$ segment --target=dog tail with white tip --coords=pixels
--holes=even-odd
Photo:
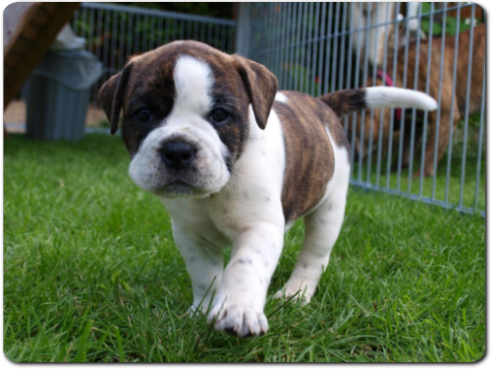
[[[376,86],[372,87],[356,89],[343,90],[335,92],[319,97],[319,99],[332,108],[338,117],[365,109],[380,108],[414,108],[429,111],[437,110],[437,102],[430,96],[419,91],[408,89],[393,87]]]

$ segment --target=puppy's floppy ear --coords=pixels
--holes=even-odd
[[[111,124],[111,134],[114,135],[118,128],[119,116],[123,102],[124,91],[133,65],[130,62],[122,71],[109,79],[101,88],[99,92],[99,100]]]
[[[265,128],[276,94],[278,87],[278,81],[275,75],[272,73],[264,66],[248,59],[238,55],[234,55],[235,63],[237,69],[243,81],[252,104],[257,124],[261,129]]]

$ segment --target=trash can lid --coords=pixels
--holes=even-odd
[[[34,71],[33,75],[40,75],[55,80],[64,85],[69,89],[80,90],[88,88],[97,81],[102,74],[102,63],[90,52],[82,50],[66,50],[62,51],[49,51],[42,60]]]

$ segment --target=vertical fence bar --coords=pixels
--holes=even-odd
[[[219,25],[217,24],[215,24],[214,29],[214,39],[215,43],[214,47],[219,49],[223,48],[221,46],[220,40],[221,38],[221,34],[219,31]],[[185,26],[185,31],[186,29],[186,24]]]
[[[442,96],[442,83],[444,67],[445,40],[446,25],[447,3],[443,3],[444,10],[443,14],[442,29],[441,54],[441,58],[439,72],[438,95],[438,107],[441,108]],[[439,135],[440,119],[441,109],[437,110],[436,126],[435,133],[435,143],[433,159],[433,174],[432,185],[431,198],[435,200],[435,189],[436,185],[438,152]]]
[[[288,9],[286,6],[287,4],[281,1],[280,6],[280,29],[278,55],[278,69],[280,82],[283,77],[284,73],[285,53],[285,43],[287,35],[288,23],[287,13]],[[280,89],[284,89],[281,87],[280,85]]]
[[[186,21],[184,20],[180,20],[179,23],[179,40],[181,40],[185,39]],[[213,35],[212,39],[214,42],[214,29],[213,31]],[[215,47],[215,43],[213,42],[212,41],[212,46]]]
[[[282,3],[283,10],[282,17],[284,21],[283,32],[282,30],[283,37],[282,41],[281,66],[281,78],[280,89],[284,90],[287,89],[287,85],[288,55],[289,51],[288,44],[290,43],[291,33],[291,26],[289,27],[292,23],[290,14],[291,4],[286,3]]]
[[[208,23],[208,44],[212,46],[213,44],[213,39],[214,39],[213,35],[214,31],[214,27],[212,23]]]
[[[94,9],[92,9],[87,12],[87,23],[89,26],[88,31],[84,33],[83,37],[87,37],[87,48],[91,50],[94,54],[93,46],[95,37],[94,36],[95,29],[94,25],[94,21],[95,13]],[[98,105],[97,92],[98,88],[95,84],[91,89],[91,98],[94,105]],[[101,78],[98,80],[101,81]]]
[[[323,75],[324,43],[325,23],[326,17],[325,19],[326,13],[326,7],[327,3],[323,2],[322,1],[320,13],[321,17],[320,24],[319,47],[318,70],[317,74],[318,78],[317,87],[317,97],[321,96],[323,91]]]
[[[298,86],[299,74],[297,67],[298,67],[298,60],[300,56],[301,52],[300,42],[302,25],[303,9],[303,5],[300,1],[298,4],[298,9],[297,13],[298,17],[297,26],[297,35],[295,45],[295,59],[293,63],[292,68],[294,70],[293,75],[293,81],[291,89],[294,90],[298,90]]]
[[[401,191],[401,184],[402,168],[404,160],[403,160],[405,128],[405,109],[401,107],[401,114],[400,131],[398,148],[397,169],[397,184],[396,188]],[[402,87],[406,89],[407,81],[408,60],[409,52],[409,32],[410,34],[409,25],[409,19],[406,17],[404,17],[405,25],[405,33],[404,56],[404,62],[402,83]]]
[[[102,40],[100,36],[102,35],[102,23],[103,13],[101,10],[97,10],[96,14],[97,30],[96,35],[99,35],[99,40],[97,44],[96,42],[95,54],[100,62],[101,60],[102,62]],[[94,92],[94,96],[96,99],[98,91],[96,86],[95,85]],[[101,82],[105,81],[105,76],[106,75],[102,74],[104,76],[100,78]],[[96,38],[95,36],[93,40],[97,39]]]
[[[104,80],[107,80],[109,77],[109,47],[110,25],[110,12],[104,12],[104,34],[102,35],[103,39],[103,48],[102,52],[103,56],[104,72]]]
[[[177,19],[173,19],[171,22],[170,27],[170,41],[174,41],[178,39],[177,32],[177,25],[178,21]],[[207,27],[207,23],[205,23],[205,27],[204,38],[205,41],[208,45],[207,31],[208,33]]]
[[[134,21],[133,30],[134,30],[134,34],[133,53],[135,54],[139,53],[139,29],[140,17],[141,16],[137,15]]]
[[[345,36],[347,24],[347,22],[345,22],[347,16],[348,8],[348,4],[346,1],[343,5],[342,25],[341,38],[340,55],[339,74],[339,78],[338,89],[340,90],[344,88],[343,83],[344,85],[344,67],[345,45]]]
[[[289,9],[289,4],[282,2],[281,5],[282,8],[281,13],[282,20],[281,41],[280,62],[279,90],[286,90],[286,81],[285,83],[286,75],[287,53],[287,44],[290,33],[289,27],[288,26],[290,22]]]
[[[478,140],[477,163],[477,169],[476,178],[475,195],[474,210],[477,211],[478,209],[478,200],[480,179],[482,150],[483,137],[484,119],[486,123],[485,108],[485,80],[486,74],[485,76],[486,64],[486,42],[485,45],[485,49],[483,63],[483,70],[482,75],[483,73],[482,86],[482,95],[480,112],[480,116],[479,133]]]
[[[128,40],[126,47],[126,56],[130,56],[132,54],[133,48],[133,39],[132,35],[127,35],[127,42]],[[134,18],[133,14],[129,14],[127,30],[132,30],[134,29],[133,24],[133,18]]]
[[[463,197],[465,177],[466,159],[468,136],[469,105],[466,105],[464,121],[463,151],[462,160],[461,174],[460,185],[460,193],[458,207],[460,209],[463,205]],[[469,103],[469,99],[471,90],[472,64],[473,52],[474,23],[475,10],[475,6],[473,3],[471,6],[471,24],[470,33],[469,54],[468,63],[466,93],[466,103]]]
[[[274,41],[273,37],[274,29],[274,24],[271,23],[274,21],[274,3],[268,3],[266,4],[261,4],[261,16],[260,22],[261,26],[265,24],[264,30],[261,30],[260,37],[261,42],[260,46],[261,48],[260,59],[261,63],[265,65],[271,70],[272,56],[270,52]]]
[[[299,7],[299,3],[292,3],[292,34],[290,42],[288,47],[289,49],[288,70],[287,73],[288,78],[287,85],[286,89],[290,90],[294,89],[295,65],[296,58],[297,52],[297,45],[298,39],[297,39],[299,24],[298,25],[299,15],[298,11]]]
[[[374,116],[375,112],[373,108],[370,112],[370,115],[368,149],[367,174],[366,180],[369,185],[371,182],[371,173],[373,153],[373,131],[375,122],[374,121]],[[379,18],[380,12],[378,8],[376,12],[376,17],[374,31],[374,54],[375,58],[373,62],[373,67],[371,80],[373,86],[376,86],[376,79],[378,59],[377,57],[378,51],[378,45],[379,31],[378,26],[380,22]],[[380,121],[379,125],[381,128],[382,124]]]
[[[200,40],[205,43],[208,44],[207,31],[208,33],[208,26],[207,22],[203,22],[202,25],[201,38]],[[171,41],[174,40],[172,31],[171,34]],[[171,22],[171,27],[174,27],[174,22],[175,21]]]
[[[444,202],[447,204],[449,200],[449,187],[451,167],[452,154],[453,132],[453,128],[454,110],[456,98],[457,78],[458,52],[459,43],[460,21],[460,16],[461,4],[457,3],[456,29],[454,51],[454,55],[453,59],[454,63],[453,69],[452,82],[453,87],[451,99],[451,104],[449,128],[449,141],[447,155],[446,181],[445,186],[445,193]]]
[[[306,68],[306,64],[307,50],[306,46],[307,40],[307,33],[309,26],[308,27],[309,15],[309,3],[305,1],[304,6],[304,19],[302,27],[302,42],[300,46],[301,53],[300,58],[300,73],[298,91],[305,92],[305,80],[304,82]]]
[[[340,8],[340,3],[338,2],[336,3],[335,4],[335,19],[334,23],[333,46],[333,51],[332,62],[333,60],[332,69],[332,84],[331,82],[332,92],[333,92],[337,90],[336,85],[336,79],[337,59],[338,37],[337,38],[339,22]]]
[[[259,35],[259,23],[260,19],[256,16],[257,6],[256,4],[252,4],[250,8],[250,13],[253,20],[254,26],[252,32],[252,34],[249,40],[251,45],[250,47],[250,51],[253,51],[253,55],[250,56],[254,58],[254,59],[258,61],[257,56],[258,58],[258,50],[257,46]]]
[[[223,26],[221,26],[220,31],[220,37],[221,49],[229,53],[231,52],[228,49],[228,26],[226,25]],[[194,22],[192,22],[191,25],[191,33],[193,39],[193,28]]]
[[[377,173],[376,186],[377,190],[380,186],[381,174],[381,164],[383,153],[383,145],[384,115],[385,111],[383,107],[380,110],[380,122],[378,143],[377,158]],[[382,63],[383,69],[387,69],[387,53],[388,48],[384,48],[383,53],[383,58]],[[384,45],[387,46],[388,44],[388,27],[389,23],[387,23],[385,27],[386,29],[384,37]],[[386,15],[390,14],[390,5],[391,5],[388,1],[386,4]],[[382,80],[382,85],[385,85],[386,76],[383,73]],[[389,110],[392,116],[391,110],[390,108]]]
[[[309,75],[311,68],[310,64],[312,49],[313,22],[314,18],[313,14],[314,10],[314,2],[310,2],[308,7],[307,14],[307,19],[308,23],[306,28],[305,51],[306,51],[305,56],[306,56],[305,61],[303,65],[304,67],[303,71],[304,75],[304,91],[306,94],[310,94],[310,82]]]
[[[254,57],[256,61],[261,62],[262,50],[265,46],[265,40],[261,39],[262,32],[261,27],[262,17],[260,13],[260,9],[261,5],[259,4],[253,4],[252,11],[255,17],[254,37],[250,39],[253,43]]]
[[[118,14],[120,30],[119,33],[119,40],[118,47],[117,47],[119,51],[118,54],[118,59],[117,64],[118,64],[116,72],[123,68],[125,57],[124,52],[125,54],[126,38],[125,29],[126,15],[120,12]]]
[[[149,16],[145,15],[142,18],[140,28],[140,35],[141,39],[140,46],[138,53],[141,53],[145,51],[147,47],[146,43],[147,39],[146,35],[147,33],[146,26],[148,23]]]
[[[90,41],[93,42],[94,42],[95,34],[96,28],[95,30],[96,13],[95,9],[91,9],[88,13],[89,21],[89,28],[88,35],[91,35]]]
[[[408,183],[408,193],[411,193],[412,181],[412,175],[414,163],[415,140],[416,128],[416,109],[414,107],[411,122],[411,128],[410,141],[409,158]],[[420,9],[417,16],[418,18],[418,28],[416,38],[416,48],[415,67],[413,89],[417,90],[418,86],[419,64],[419,57],[421,33],[421,9]]]
[[[269,22],[268,23],[267,32],[268,30],[267,39],[267,45],[264,51],[264,58],[266,62],[267,67],[272,71],[274,70],[274,61],[275,55],[274,50],[275,46],[276,22],[276,10],[277,4],[273,2],[268,4],[263,4],[269,8],[267,18]]]
[[[193,25],[193,39],[195,40],[199,40],[199,30],[200,22],[194,22]]]
[[[170,42],[170,23],[171,23],[169,18],[163,17],[163,20],[160,27],[161,27],[162,33],[161,44],[166,44]],[[200,40],[200,36],[198,36],[196,40]],[[199,29],[201,24],[202,23],[199,23]]]
[[[148,34],[149,40],[149,42],[147,50],[152,50],[157,46],[156,33],[156,27],[157,17],[152,17],[151,22],[151,29]]]
[[[70,22],[73,32],[77,35],[79,34],[79,26],[78,22],[80,18],[80,11],[79,9],[75,11],[73,18]]]
[[[352,164],[351,176],[355,175],[354,174],[354,167],[355,163],[354,157],[356,147],[355,146],[357,130],[357,114],[355,111],[352,116],[352,148],[354,152],[352,152],[352,159],[351,166]],[[359,87],[359,78],[361,55],[361,45],[359,42],[357,44],[355,74],[354,87]],[[358,12],[359,16],[363,13],[363,9],[364,3],[360,2],[360,8]],[[361,31],[356,31],[358,40],[361,38]],[[362,21],[359,27],[363,28]],[[358,155],[360,161],[362,155]]]
[[[260,48],[260,44],[262,44],[262,41],[260,41],[260,24],[261,20],[258,14],[259,6],[256,4],[254,4],[251,9],[251,13],[255,16],[255,25],[254,30],[253,37],[249,38],[252,43],[252,49],[254,52],[254,56],[257,61],[259,61]]]
[[[280,2],[278,5],[277,29],[277,36],[275,56],[276,62],[275,70],[277,74],[278,79],[281,79],[281,64],[283,49],[283,33],[285,29],[285,20],[283,16],[284,10],[284,4]]]
[[[394,44],[393,59],[392,82],[392,86],[396,87],[397,69],[398,45],[399,21],[397,17],[399,13],[400,7],[400,3],[396,2],[395,19]],[[386,187],[390,190],[390,178],[392,162],[392,154],[393,138],[394,118],[394,114],[392,109],[390,109],[391,114],[390,118],[389,131],[388,156],[387,157],[387,168]]]
[[[236,38],[236,34],[232,34],[231,31],[231,27],[228,25],[227,24],[224,28],[224,39],[225,39],[224,43],[224,47],[227,53],[233,53],[235,52],[230,49],[230,39],[235,38]]]
[[[276,9],[279,5],[275,2],[273,2],[268,4],[269,10],[269,14],[270,20],[268,44],[265,49],[265,53],[267,57],[268,63],[268,67],[273,73],[274,71],[275,60],[276,54],[276,44],[277,22]]]
[[[318,36],[317,32],[319,29],[318,27],[319,17],[317,17],[317,13],[319,9],[319,3],[311,3],[310,10],[310,20],[309,29],[307,59],[306,64],[307,70],[306,89],[306,93],[310,95],[315,96],[315,82],[317,65],[317,52],[318,42],[317,40]]]
[[[426,148],[427,130],[428,113],[425,111],[424,115],[423,124],[422,147],[421,159],[420,172],[420,182],[419,197],[423,196],[423,187],[424,175],[425,171],[424,168]],[[434,3],[431,3],[430,22],[428,44],[428,63],[427,61],[428,70],[426,80],[426,89],[425,93],[429,95],[430,87],[431,60],[432,52],[433,28]]]
[[[319,84],[319,79],[317,71],[318,55],[319,32],[320,28],[319,29],[320,11],[320,4],[316,2],[315,17],[313,17],[314,38],[313,45],[314,45],[313,50],[312,64],[311,87],[311,95],[316,97],[316,84]]]
[[[343,89],[350,87],[351,71],[352,61],[352,31],[349,29],[347,32],[348,37],[348,41],[347,67],[347,77],[344,84]],[[345,134],[348,139],[349,133],[349,116],[347,115],[342,118],[343,123],[343,127],[345,131]],[[344,11],[343,25],[344,23],[343,44],[347,43],[345,40],[346,38],[345,28],[345,24],[349,25],[349,20],[347,19],[348,13]],[[354,18],[353,17],[355,7],[352,4],[350,7],[350,19]],[[351,147],[352,161],[353,163],[353,157],[355,152],[354,148]],[[350,3],[346,3],[347,5]]]
[[[364,41],[363,76],[363,81],[360,85],[364,87],[367,85],[367,74],[369,63],[369,40],[368,35],[370,31],[371,25],[371,12],[372,2],[367,2],[368,6],[365,25],[361,25],[364,30],[363,32]],[[365,121],[365,113],[363,109],[360,113],[359,155],[358,162],[358,181],[362,181],[362,174],[364,154],[364,143]]]
[[[158,22],[158,27],[157,25],[158,31],[158,35],[157,42],[159,46],[160,46],[166,43],[164,43],[165,38],[165,34],[164,21],[165,21],[164,17],[159,17]],[[194,38],[195,40],[197,39],[195,38]]]
[[[113,11],[112,31],[111,51],[110,60],[110,74],[113,75],[115,71],[116,67],[116,60],[115,53],[117,49],[117,36],[118,16],[117,11]]]
[[[352,70],[352,65],[351,60],[352,62],[353,40],[353,31],[349,29],[349,38],[348,42],[349,46],[348,51],[348,57],[347,61],[349,61],[347,71],[346,88],[351,88]],[[354,157],[355,152],[354,143],[354,137],[353,139],[354,134],[350,135],[351,151],[351,166],[353,171]],[[343,118],[344,124],[345,133],[349,136],[349,116],[347,115]],[[356,9],[355,3],[350,3],[350,10],[351,12],[349,20],[353,20]],[[350,178],[352,181],[353,177],[353,173],[351,173]]]
[[[97,9],[95,16],[95,30],[94,43],[95,55],[97,56],[98,60],[103,62],[102,71],[101,77],[99,79],[99,83],[105,82],[107,78],[106,76],[107,70],[104,60],[105,51],[104,47],[105,41],[105,22],[104,24],[105,15],[103,11]],[[97,87],[94,87],[94,95],[96,101],[98,96],[98,91]]]
[[[331,36],[332,24],[333,16],[335,8],[336,3],[329,3],[329,9],[326,38],[327,39],[326,48],[326,58],[324,78],[324,85],[325,83],[324,93],[332,92],[332,88],[330,85],[330,66],[331,44],[331,40],[332,34]]]
[[[183,37],[184,40],[191,40],[192,38],[192,23],[190,20],[186,20],[185,23],[184,27],[185,29],[185,33]],[[218,32],[219,30],[219,25],[217,25],[218,27]]]

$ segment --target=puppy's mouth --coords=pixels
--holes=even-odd
[[[157,195],[163,197],[169,198],[184,197],[202,197],[208,194],[201,189],[185,180],[179,177],[175,177],[161,187],[151,192]]]

